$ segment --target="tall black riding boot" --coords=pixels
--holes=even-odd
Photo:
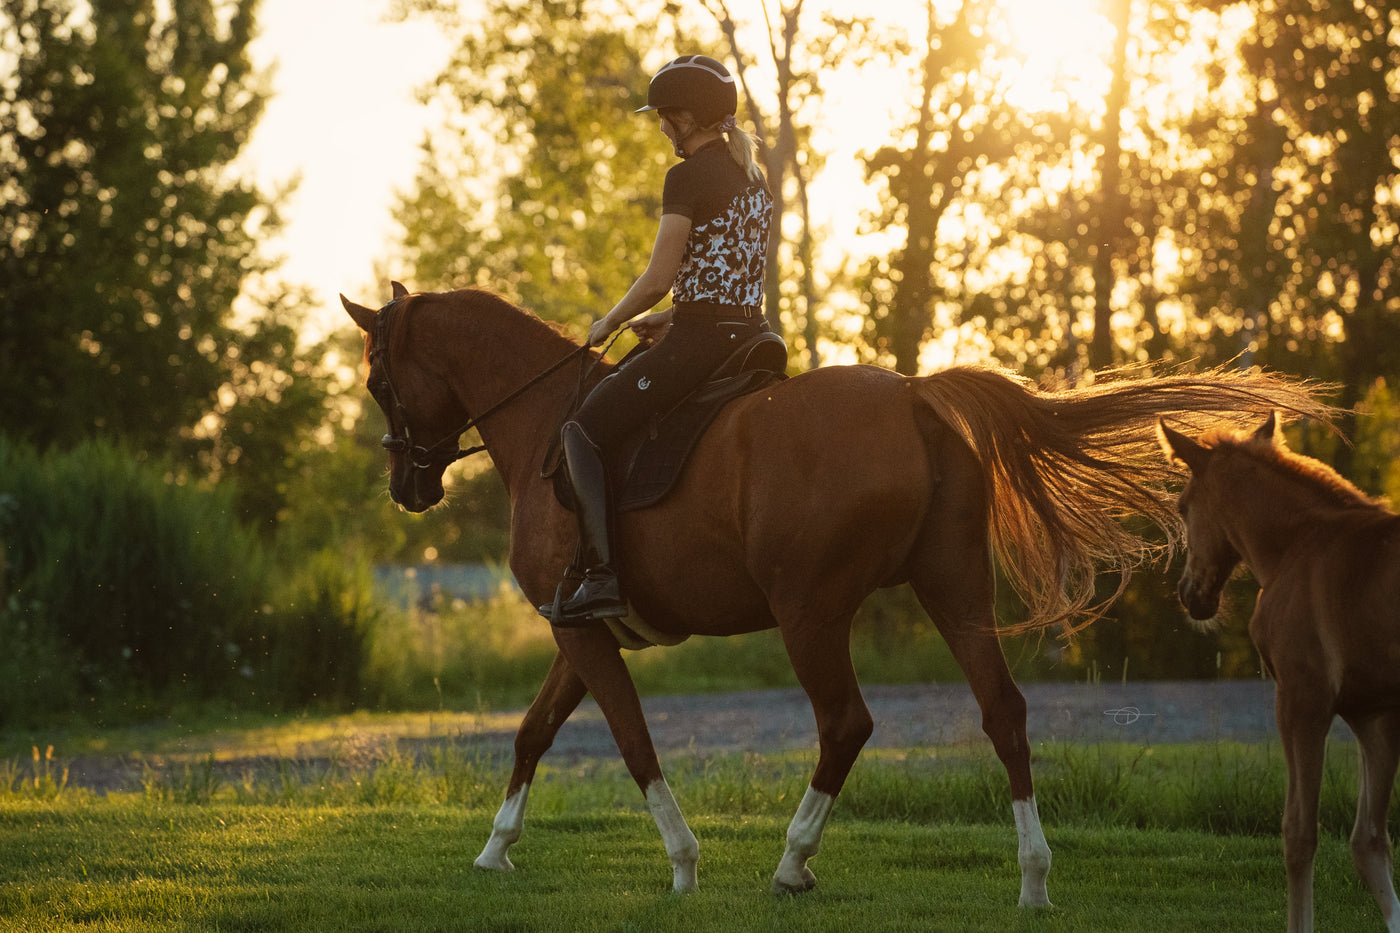
[[[584,578],[577,591],[560,605],[560,621],[569,622],[627,617],[628,605],[621,592],[615,565],[610,531],[609,488],[605,466],[600,452],[577,422],[569,421],[562,429],[563,450],[574,495],[574,507],[580,533]]]

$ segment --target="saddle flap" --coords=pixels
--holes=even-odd
[[[776,332],[762,331],[744,342],[712,375],[711,381],[727,378],[751,371],[764,371],[782,375],[786,372],[788,353],[785,341]]]
[[[723,407],[734,399],[787,378],[787,345],[778,334],[765,330],[744,341],[707,380],[679,404],[609,458],[609,473],[615,477],[615,508],[619,511],[637,509],[655,504],[673,487],[693,447]],[[573,497],[565,471],[558,469],[562,453],[556,439],[551,442],[541,476],[553,480],[556,496],[565,508],[573,508]]]

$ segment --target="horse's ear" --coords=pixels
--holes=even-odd
[[[396,281],[391,281],[392,299],[398,300],[397,299],[407,296],[409,293],[405,286]]]
[[[1272,445],[1282,446],[1282,437],[1278,430],[1278,419],[1276,411],[1271,411],[1266,421],[1252,434],[1252,439]]]
[[[1158,437],[1164,454],[1169,463],[1177,461],[1183,462],[1192,472],[1196,472],[1205,465],[1209,450],[1191,438],[1166,426],[1165,422],[1159,418],[1158,423]]]
[[[345,309],[349,315],[360,328],[367,333],[372,332],[377,312],[351,301],[341,294],[340,299]]]

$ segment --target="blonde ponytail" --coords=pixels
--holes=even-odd
[[[730,154],[735,161],[745,172],[751,182],[763,182],[765,177],[755,158],[756,145],[754,141],[746,131],[736,125],[723,130],[726,136]]]

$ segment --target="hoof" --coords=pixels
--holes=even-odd
[[[772,882],[771,893],[777,896],[793,896],[805,893],[815,888],[817,883],[815,875],[808,868],[803,867],[800,879],[794,880],[785,879],[775,876]]]
[[[484,871],[507,872],[515,871],[515,867],[508,857],[504,855],[496,856],[490,856],[484,852],[474,861],[474,868]]]

